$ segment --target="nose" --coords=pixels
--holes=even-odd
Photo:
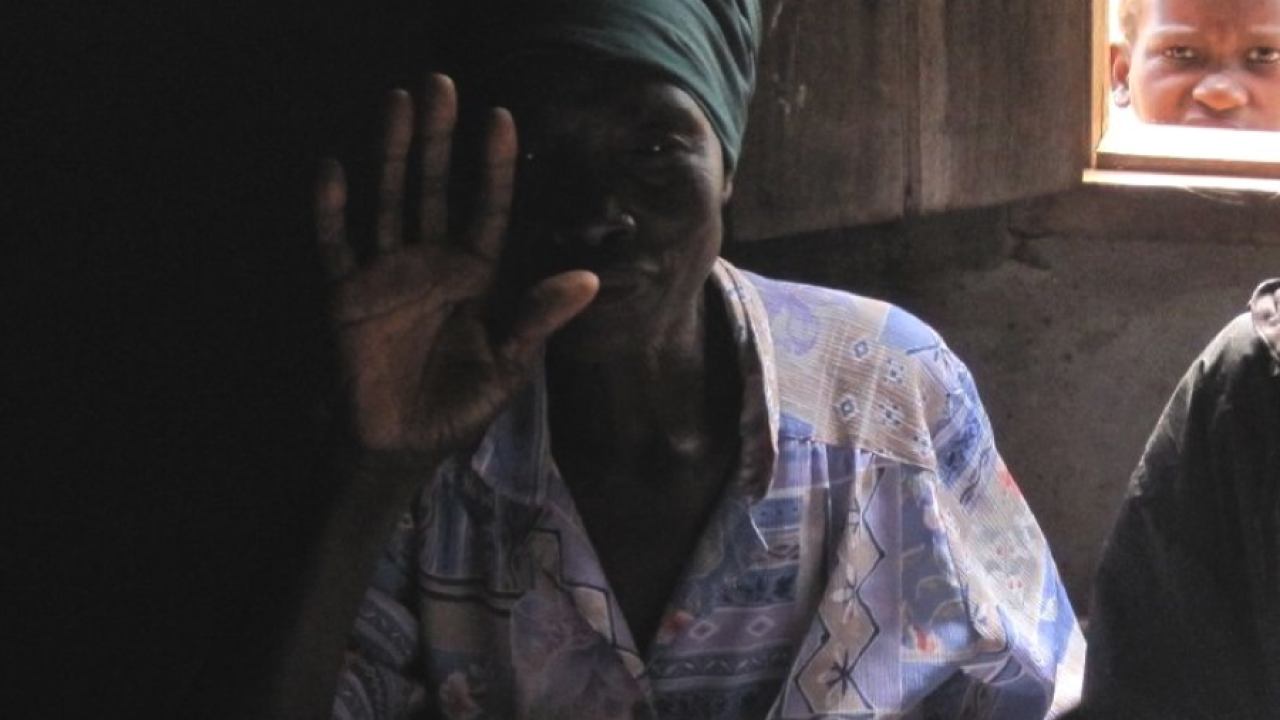
[[[1205,76],[1193,90],[1193,99],[1197,102],[1218,113],[1225,112],[1245,105],[1248,101],[1247,90],[1230,73],[1222,72],[1217,72]]]
[[[576,245],[595,248],[603,248],[626,243],[636,235],[637,225],[634,216],[623,208],[614,192],[602,187],[590,188],[580,186],[581,192],[575,193],[576,197],[568,201],[577,206],[563,215],[553,235],[554,243],[561,245]]]
[[[560,244],[578,244],[594,247],[601,247],[622,244],[634,237],[636,230],[636,223],[632,215],[623,211],[593,218],[576,226],[558,230],[555,235],[555,241]]]
[[[544,238],[563,249],[576,248],[608,249],[628,242],[637,235],[637,221],[624,200],[629,194],[625,172],[609,156],[590,147],[570,146],[544,152],[540,162],[530,167],[524,179],[525,200],[530,216],[541,229]]]

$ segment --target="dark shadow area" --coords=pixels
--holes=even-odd
[[[311,247],[310,196],[317,157],[372,158],[380,98],[421,57],[412,17],[396,6],[357,3],[295,4],[274,3],[160,6],[121,14],[102,5],[70,12],[48,6],[15,29],[21,49],[5,80],[2,164],[11,177],[2,204],[9,259],[3,270],[5,457],[1,523],[8,535],[0,550],[7,600],[0,629],[9,667],[22,669],[6,693],[5,717],[250,717],[273,651],[272,634],[289,605],[289,572],[328,490],[325,461],[334,433],[324,407],[334,379],[322,280]],[[368,173],[371,163],[355,163],[350,174]]]

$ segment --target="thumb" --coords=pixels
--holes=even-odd
[[[503,358],[509,363],[520,364],[527,362],[555,331],[559,329],[584,310],[594,298],[599,288],[599,278],[589,271],[576,270],[559,274],[543,280],[528,292],[523,306],[516,316],[510,335],[502,349]]]

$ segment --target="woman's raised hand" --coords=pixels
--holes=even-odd
[[[511,206],[517,141],[513,120],[507,110],[493,109],[485,133],[479,188],[472,216],[461,223],[448,222],[450,162],[457,111],[456,91],[450,78],[433,74],[428,82],[416,124],[413,102],[404,90],[395,90],[388,97],[373,253],[362,263],[348,241],[345,222],[346,185],[341,164],[326,160],[316,189],[316,223],[321,259],[332,283],[332,313],[338,335],[353,437],[366,450],[403,451],[438,460],[474,441],[528,377],[539,348],[552,333],[588,305],[599,284],[589,272],[573,271],[545,279],[525,294],[514,323],[497,335],[482,311],[494,285]],[[418,212],[406,212],[406,171],[415,129],[420,136],[421,191],[413,199]],[[406,228],[405,217],[421,219]]]

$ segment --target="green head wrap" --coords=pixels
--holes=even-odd
[[[489,65],[545,51],[578,50],[654,68],[692,96],[701,105],[721,143],[727,171],[735,167],[742,145],[749,103],[754,86],[761,19],[758,0],[499,0],[474,4],[467,14],[474,20],[482,16],[469,39],[481,41],[468,49],[482,53],[482,62]],[[440,28],[450,35],[461,28]],[[466,5],[476,0],[455,0]]]

